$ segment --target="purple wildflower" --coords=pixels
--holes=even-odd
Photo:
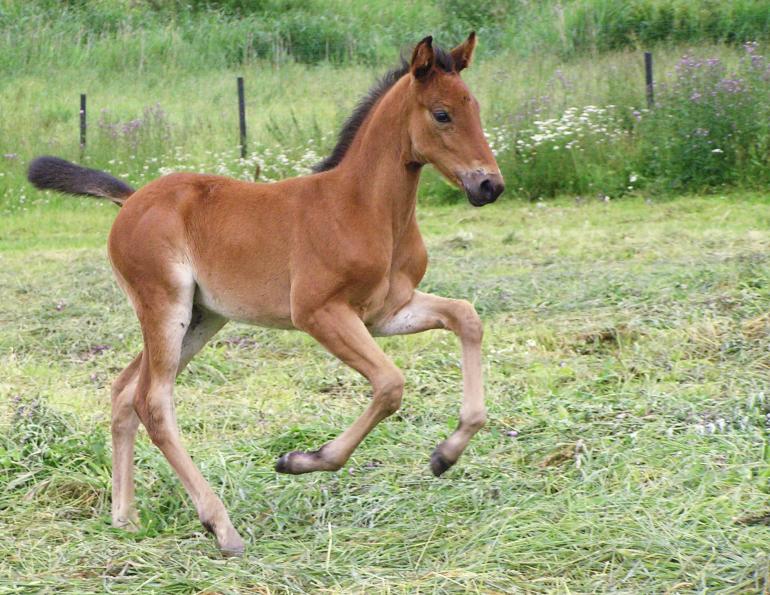
[[[743,44],[743,47],[746,52],[751,55],[756,53],[755,52],[757,51],[758,47],[758,43],[755,41],[751,41]]]
[[[719,88],[725,92],[733,94],[742,92],[744,90],[743,83],[742,79],[722,79],[719,83]]]

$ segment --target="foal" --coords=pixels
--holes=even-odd
[[[139,522],[134,505],[133,453],[135,436],[140,420],[181,479],[205,528],[214,534],[223,554],[239,555],[245,547],[219,497],[210,488],[181,443],[172,398],[175,377],[229,318],[267,327],[304,330],[337,357],[366,377],[373,387],[373,399],[362,415],[343,433],[314,452],[291,452],[278,458],[276,471],[289,474],[339,470],[375,425],[400,407],[405,377],[372,338],[444,328],[458,335],[462,344],[463,396],[459,427],[432,453],[430,467],[437,476],[453,465],[485,421],[481,353],[482,323],[471,304],[415,291],[427,267],[427,255],[415,218],[416,191],[422,166],[429,163],[465,191],[472,206],[494,202],[503,190],[503,180],[481,128],[478,103],[458,74],[469,65],[476,42],[474,34],[448,54],[433,45],[429,36],[416,45],[410,62],[387,74],[362,102],[345,125],[334,152],[309,175],[264,185],[215,176],[183,173],[167,175],[135,191],[110,175],[49,157],[38,158],[30,165],[29,180],[38,187],[107,198],[123,205],[109,235],[109,255],[117,280],[131,301],[141,325],[144,349],[113,383],[112,394],[113,479],[112,525],[134,530]]]

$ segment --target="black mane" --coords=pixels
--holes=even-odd
[[[400,65],[386,73],[369,91],[359,102],[353,112],[345,122],[339,134],[337,142],[331,154],[312,168],[314,172],[323,172],[334,168],[341,162],[361,126],[374,106],[396,82],[409,72],[411,65],[402,57]],[[445,72],[451,72],[455,70],[455,65],[451,54],[434,45],[435,66]]]

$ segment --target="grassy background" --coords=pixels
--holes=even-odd
[[[759,40],[754,54],[767,53],[769,1],[606,0],[453,2],[266,0],[191,2],[5,0],[0,6],[0,346],[0,592],[511,592],[759,592],[768,589],[770,449],[767,444],[770,269],[767,195],[770,149],[768,82],[741,42]],[[48,152],[108,170],[137,186],[173,169],[209,171],[266,181],[300,173],[330,149],[340,124],[376,76],[394,63],[401,48],[432,32],[445,47],[462,39],[472,27],[481,34],[478,60],[465,76],[482,105],[483,119],[508,181],[506,198],[483,210],[438,205],[461,197],[428,169],[421,189],[420,216],[432,259],[424,290],[473,300],[486,323],[485,357],[490,420],[456,468],[437,481],[426,468],[431,449],[454,427],[461,395],[457,340],[440,332],[381,341],[409,380],[402,411],[374,431],[342,472],[287,478],[271,471],[276,457],[291,449],[316,447],[351,423],[368,399],[365,383],[303,335],[229,325],[179,378],[176,396],[184,440],[248,542],[244,559],[222,561],[165,461],[142,432],[137,451],[142,533],[131,536],[109,528],[109,382],[141,347],[136,319],[112,280],[103,249],[114,207],[33,191],[23,177],[29,158]],[[607,110],[621,134],[611,143],[597,133],[582,156],[538,148],[536,154],[518,148],[541,122],[590,105]],[[706,59],[719,59],[705,75],[713,89],[749,72],[757,83],[736,102],[693,103]],[[639,123],[633,114],[644,107],[642,49],[654,48],[660,108]],[[251,155],[238,160],[235,81],[245,75]],[[84,154],[78,147],[78,94],[89,96],[89,137]],[[735,160],[713,170],[712,146],[740,137]],[[713,174],[708,196],[666,197],[699,188],[698,180],[673,183],[702,170]],[[514,202],[511,197],[540,198],[562,193],[578,195],[549,202]],[[684,53],[688,58],[691,88],[680,82]],[[701,135],[704,128],[722,129],[719,140]]]
[[[139,185],[169,170],[188,169],[251,177],[259,162],[263,181],[302,173],[332,147],[337,129],[372,82],[397,61],[399,53],[430,32],[447,48],[463,39],[473,27],[480,33],[477,61],[465,76],[482,105],[484,126],[497,147],[497,158],[509,183],[507,196],[538,199],[564,194],[618,197],[641,188],[655,193],[722,191],[727,185],[757,191],[770,183],[770,60],[750,66],[742,42],[757,39],[760,58],[770,33],[770,0],[663,2],[659,0],[541,2],[490,0],[479,2],[351,2],[347,0],[224,0],[220,2],[162,2],[115,0],[57,2],[6,0],[0,7],[0,211],[24,210],[31,202],[50,203],[50,197],[30,190],[24,179],[25,166],[33,156],[48,152],[108,170]],[[539,120],[561,117],[569,107],[606,107],[611,118],[598,127],[618,134],[611,143],[600,133],[584,138],[584,152],[564,150],[563,140],[540,147],[536,158],[516,143],[530,139]],[[677,65],[684,53],[703,59],[717,59],[720,65],[701,92],[706,96],[726,79],[746,80],[742,110],[732,96],[709,110],[692,111],[691,94],[677,86]],[[641,125],[632,115],[645,107],[642,49],[654,49],[660,109],[645,115]],[[246,162],[239,162],[235,76],[245,76],[251,154]],[[422,200],[458,201],[461,194],[428,172]],[[79,93],[88,94],[89,125],[87,150],[79,151]],[[721,129],[720,135],[708,141],[725,152],[719,158],[712,155],[695,131]],[[712,171],[706,178],[682,174],[688,171]],[[665,140],[680,135],[686,140],[673,146]]]
[[[253,178],[254,163],[262,163],[262,181],[301,173],[332,148],[337,131],[360,97],[387,66],[274,64],[260,62],[226,70],[163,70],[160,64],[151,72],[121,72],[114,76],[101,75],[86,68],[52,70],[45,75],[31,73],[0,81],[0,145],[0,211],[23,210],[32,204],[62,204],[58,199],[30,188],[25,179],[26,165],[34,155],[54,154],[112,172],[138,186],[169,170],[189,169]],[[560,192],[618,197],[626,193],[631,173],[642,175],[644,166],[631,112],[645,107],[643,59],[638,51],[619,51],[562,62],[555,54],[515,60],[506,54],[478,61],[464,76],[482,105],[483,122],[493,136],[500,136],[498,160],[509,183],[506,197],[538,198]],[[536,164],[526,163],[514,144],[537,119],[557,117],[571,106],[616,106],[612,111],[622,130],[621,140],[609,145],[588,141],[589,157],[579,168],[569,156],[566,162],[555,162],[548,146]],[[747,154],[750,169],[732,168],[731,173],[743,173],[736,184],[756,188],[766,187],[768,154],[759,143],[754,154]],[[245,76],[250,156],[246,162],[239,162],[236,77]],[[659,85],[672,84],[684,48],[660,49],[655,52]],[[462,194],[443,182],[428,167],[422,190],[422,200],[457,201]],[[702,46],[689,49],[694,56],[719,59],[725,65],[739,65],[743,51],[729,46]],[[693,117],[674,131],[664,112],[663,128],[650,128],[649,146],[676,135],[685,127],[710,126]],[[88,92],[89,117],[88,146],[83,155],[79,148],[79,92]],[[748,111],[763,128],[762,143],[770,143],[770,126],[761,114],[770,113],[770,101],[752,104]],[[655,184],[653,177],[641,179],[634,189]],[[134,122],[141,123],[134,133],[120,132]],[[717,117],[707,113],[707,122]],[[394,48],[391,65],[398,55]]]
[[[763,194],[653,203],[639,199],[612,202],[562,200],[537,206],[433,207],[419,209],[433,262],[423,287],[432,292],[472,299],[486,321],[485,357],[490,421],[455,468],[439,480],[426,467],[431,449],[455,424],[460,398],[459,350],[454,337],[438,332],[380,341],[408,376],[403,411],[377,428],[339,474],[281,477],[271,470],[276,457],[289,449],[317,446],[352,422],[368,400],[365,383],[303,335],[229,325],[179,378],[176,396],[183,436],[195,460],[223,498],[248,545],[244,559],[223,561],[202,529],[173,472],[141,431],[138,447],[138,498],[144,530],[135,537],[109,528],[109,382],[140,347],[133,313],[111,279],[103,244],[115,209],[76,203],[77,210],[45,210],[0,220],[0,296],[6,305],[0,327],[0,391],[4,423],[0,437],[0,590],[7,592],[271,592],[275,591],[432,592],[758,592],[768,587],[768,465],[764,427],[768,404],[768,301],[770,297],[770,219]]]
[[[737,43],[767,38],[770,33],[769,0],[734,0],[728,3],[715,0],[559,0],[479,0],[471,3],[460,0],[428,0],[422,3],[405,0],[355,2],[350,0],[80,0],[5,0],[0,11],[0,21],[10,46],[0,59],[0,65],[15,70],[70,66],[83,60],[104,71],[150,67],[159,61],[173,68],[224,68],[259,58],[278,62],[291,58],[304,63],[390,62],[393,48],[412,45],[428,32],[440,37],[460,37],[475,28],[487,41],[480,51],[481,58],[503,50],[520,56],[556,52],[564,59],[578,54],[671,42]]]

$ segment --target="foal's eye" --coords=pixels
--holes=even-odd
[[[433,116],[436,121],[440,123],[446,123],[451,122],[451,118],[447,112],[442,110],[438,110],[433,112]]]

